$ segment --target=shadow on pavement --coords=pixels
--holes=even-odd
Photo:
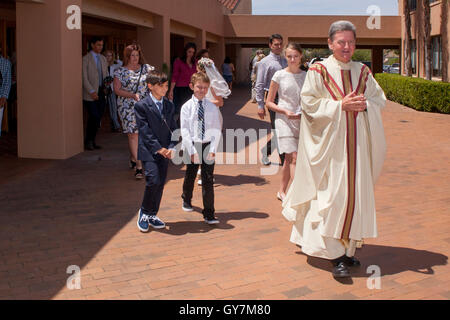
[[[15,139],[11,138],[8,154],[0,155],[0,261],[0,299],[51,299],[64,287],[69,276],[66,269],[70,266],[77,266],[82,270],[92,259],[103,259],[101,252],[105,245],[136,217],[137,211],[142,199],[145,182],[134,179],[134,172],[128,168],[129,156],[126,135],[113,133],[102,130],[98,137],[98,142],[104,149],[90,152],[84,152],[66,160],[46,160],[16,159],[15,154]],[[217,213],[221,223],[217,226],[210,226],[205,224],[200,213],[197,221],[187,221],[168,223],[168,234],[176,235],[207,232],[214,228],[233,229],[232,220],[268,218],[268,214],[255,212]],[[244,99],[239,97],[239,88],[227,104],[224,114],[225,125],[234,126],[236,120],[247,127],[268,126],[264,122],[236,116],[235,113],[242,108]],[[258,185],[265,184],[265,180],[257,177],[244,176],[230,177],[218,175],[216,180],[223,185],[253,184]],[[184,167],[180,166],[170,166],[168,180],[182,179],[184,175]],[[110,259],[109,263],[116,263]]]
[[[260,186],[264,185],[268,183],[266,179],[256,176],[241,175],[235,176],[215,175],[215,185],[232,186],[242,185],[247,184],[253,184],[257,186]]]
[[[365,278],[372,276],[373,272],[366,273],[369,266],[378,266],[381,271],[381,276],[388,275],[392,275],[407,271],[412,271],[424,274],[434,274],[433,267],[447,265],[448,257],[442,254],[423,250],[418,250],[410,248],[385,246],[366,244],[361,249],[357,249],[356,256],[361,261],[361,267],[351,269],[351,273],[352,277]],[[332,270],[332,265],[328,260],[307,256],[307,263],[316,268],[331,272]],[[298,250],[297,254],[306,255]]]
[[[200,221],[192,221],[168,222],[166,224],[166,229],[157,231],[168,234],[177,236],[184,235],[190,233],[205,233],[210,231],[214,229],[222,229],[227,230],[232,229],[235,227],[228,222],[234,220],[253,219],[265,219],[269,217],[268,213],[254,212],[239,212],[217,213],[215,215],[220,221],[220,223],[215,225],[208,225],[203,221],[203,217],[201,213],[201,209],[197,207],[194,207],[195,212],[200,213],[198,216]]]

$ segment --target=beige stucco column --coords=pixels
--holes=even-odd
[[[81,0],[47,0],[43,3],[23,2],[16,2],[17,45],[18,111],[18,157],[31,158],[65,159],[83,151],[82,84],[81,27],[77,28],[81,18]]]
[[[220,37],[217,43],[212,44],[209,50],[210,57],[214,60],[215,63],[217,68],[220,68],[225,58],[225,41],[223,37]]]
[[[201,50],[206,48],[206,31],[204,30],[197,30],[196,35],[196,37],[194,41],[197,47],[197,51]]]
[[[250,75],[249,66],[251,61],[252,49],[253,48],[246,48],[238,47],[237,51],[237,55],[235,64],[236,68],[236,72],[235,73],[236,77],[235,82],[241,84],[249,84],[250,82]]]
[[[170,18],[167,16],[157,16],[153,16],[154,28],[137,27],[137,32],[138,42],[142,47],[147,62],[158,70],[161,70],[164,63],[169,66],[170,62]]]

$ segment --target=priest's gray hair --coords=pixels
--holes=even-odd
[[[356,28],[353,23],[351,23],[350,21],[340,20],[342,21],[337,21],[331,24],[329,31],[329,38],[332,42],[333,40],[333,38],[336,32],[345,31],[352,31],[354,34],[355,40],[356,38]]]

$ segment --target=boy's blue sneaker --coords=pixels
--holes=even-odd
[[[156,229],[160,229],[165,228],[165,223],[161,220],[155,215],[150,215],[152,216],[149,216],[148,222],[152,227]]]
[[[148,232],[149,230],[149,218],[150,216],[143,213],[141,209],[140,209],[138,213],[138,217],[137,224],[138,227],[141,232]]]

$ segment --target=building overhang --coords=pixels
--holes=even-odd
[[[293,15],[278,16],[272,15],[229,15],[225,17],[225,35],[227,43],[261,43],[263,38],[266,44],[268,37],[272,34],[277,33],[290,39],[300,39],[301,42],[307,44],[313,44],[319,41],[322,43],[327,39],[329,28],[332,23],[339,20],[347,20],[352,22],[356,26],[358,42],[367,45],[396,45],[401,43],[401,16],[380,16],[380,29],[369,29],[368,24],[370,16],[321,16],[313,15],[309,16]]]
[[[82,5],[82,14],[95,17],[132,25],[150,28],[154,27],[153,14],[147,11],[124,4],[117,1],[105,0],[83,0]]]

